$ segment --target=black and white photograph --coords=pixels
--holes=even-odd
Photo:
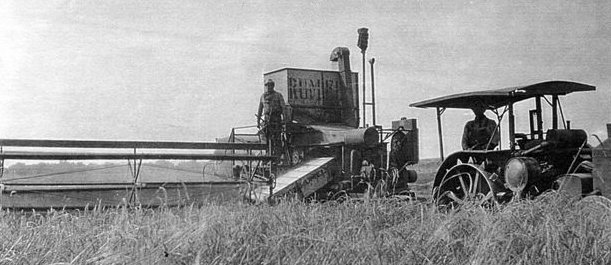
[[[0,264],[548,264],[611,264],[611,1],[553,0],[530,1],[472,0],[311,1],[245,0],[2,0],[0,8]]]

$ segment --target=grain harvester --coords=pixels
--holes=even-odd
[[[120,204],[159,206],[198,203],[211,197],[224,199],[240,197],[240,192],[252,201],[265,201],[293,195],[323,200],[369,192],[380,196],[399,195],[411,196],[407,184],[416,180],[416,172],[407,169],[408,165],[418,162],[418,135],[416,119],[402,119],[393,123],[393,129],[385,129],[375,124],[375,111],[373,111],[373,127],[364,122],[364,109],[367,104],[375,107],[375,102],[363,103],[363,116],[359,116],[358,74],[351,71],[348,48],[333,49],[330,60],[338,62],[338,71],[285,68],[267,73],[263,77],[275,80],[277,90],[287,99],[281,155],[274,154],[258,132],[243,133],[249,126],[234,128],[228,138],[218,139],[216,143],[200,142],[107,141],[85,140],[0,139],[0,208],[42,208],[57,207],[80,208],[92,206],[116,206]],[[55,172],[6,178],[4,160],[53,160],[57,161],[127,160],[128,180],[109,181],[109,176],[117,174],[113,169],[119,166],[92,166]],[[143,164],[143,160],[204,161],[203,170],[181,170],[172,167],[162,168],[151,163]],[[164,177],[177,170],[191,177],[144,179],[141,173],[143,166],[151,176],[153,171]],[[359,46],[363,51],[363,68],[367,41],[360,28]],[[85,172],[93,172],[90,179],[79,176]],[[390,139],[392,144],[389,152],[386,146]],[[218,176],[235,177],[217,180]],[[221,161],[210,167],[212,160]],[[362,118],[364,126],[358,126]]]
[[[418,133],[415,119],[403,119],[393,123],[394,129],[384,129],[380,126],[367,126],[359,127],[359,110],[358,75],[350,70],[349,49],[340,47],[332,51],[331,60],[338,61],[339,71],[284,68],[265,73],[263,79],[275,81],[275,90],[284,95],[287,103],[282,141],[283,151],[280,159],[266,166],[262,164],[243,166],[250,169],[245,178],[251,181],[259,179],[268,184],[249,191],[248,196],[259,201],[286,196],[309,197],[318,200],[325,200],[343,196],[352,196],[363,193],[368,190],[381,196],[396,195],[411,196],[407,183],[416,181],[416,171],[406,169],[408,165],[418,162]],[[240,140],[240,136],[253,138],[249,135],[232,133],[232,141]],[[393,143],[390,153],[386,146],[389,140]]]
[[[440,149],[443,162],[436,173],[432,191],[434,201],[439,205],[452,205],[474,200],[481,204],[487,204],[496,201],[501,202],[520,197],[534,197],[550,189],[559,189],[578,196],[585,196],[600,193],[601,188],[593,185],[592,166],[592,147],[587,143],[588,135],[584,130],[571,128],[569,121],[565,121],[560,102],[559,97],[575,92],[594,91],[594,86],[572,82],[560,81],[550,81],[531,85],[492,90],[463,93],[440,97],[415,103],[409,106],[423,108],[435,108],[437,113]],[[498,122],[496,130],[501,130],[500,125],[503,117],[508,116],[509,150],[468,150],[455,152],[444,159],[441,117],[447,108],[469,109],[475,104],[481,104],[496,114]],[[515,127],[514,104],[527,99],[534,99],[534,109],[529,111],[530,127],[528,133],[517,133]],[[551,128],[546,132],[543,128],[542,103],[543,99],[551,108]]]

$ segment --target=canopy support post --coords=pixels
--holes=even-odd
[[[543,138],[543,123],[541,115],[542,115],[541,98],[541,96],[537,96],[536,99],[536,122],[538,139],[542,140]]]
[[[552,128],[554,129],[558,129],[558,97],[557,95],[553,95],[552,98]]]
[[[437,118],[438,132],[439,138],[440,156],[442,162],[444,159],[443,137],[442,133],[441,116],[445,110],[446,108],[437,107],[436,110]]]
[[[513,110],[513,103],[511,103],[508,105],[509,117],[508,123],[509,129],[509,134],[510,148],[513,152],[515,149],[515,118]]]

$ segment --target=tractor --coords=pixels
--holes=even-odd
[[[588,135],[584,130],[571,128],[569,120],[565,121],[559,98],[574,92],[595,91],[595,86],[573,82],[561,81],[548,81],[525,86],[454,94],[410,104],[411,107],[436,109],[440,148],[442,162],[436,173],[432,189],[432,197],[437,206],[458,206],[470,201],[480,205],[489,205],[521,198],[533,198],[549,190],[559,190],[578,197],[600,194],[600,188],[595,186],[593,180],[592,147],[587,143]],[[480,104],[495,114],[498,121],[495,130],[500,131],[503,118],[508,117],[508,134],[509,142],[508,149],[497,148],[492,150],[464,150],[453,153],[444,159],[441,116],[446,109],[471,109],[474,104]],[[534,109],[529,110],[529,132],[516,132],[514,110],[514,104],[527,100],[534,100]],[[551,128],[545,131],[543,127],[542,104],[544,100],[551,108]]]

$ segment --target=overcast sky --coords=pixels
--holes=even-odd
[[[436,157],[438,153],[434,110],[412,109],[407,104],[446,94],[521,85],[550,80],[569,80],[595,85],[598,91],[571,95],[562,99],[565,115],[575,127],[605,136],[605,123],[611,123],[611,4],[605,1],[324,1],[214,1],[105,0],[101,1],[0,1],[0,138],[25,138],[208,141],[227,135],[232,127],[253,124],[265,72],[284,67],[336,69],[327,59],[333,47],[344,46],[352,50],[352,69],[361,72],[360,54],[356,44],[358,27],[370,28],[370,45],[367,56],[376,58],[377,121],[384,126],[401,117],[418,118],[422,157]],[[459,149],[463,124],[473,116],[469,111],[449,110],[444,114],[446,154]],[[517,126],[526,132],[528,103],[518,107]]]

